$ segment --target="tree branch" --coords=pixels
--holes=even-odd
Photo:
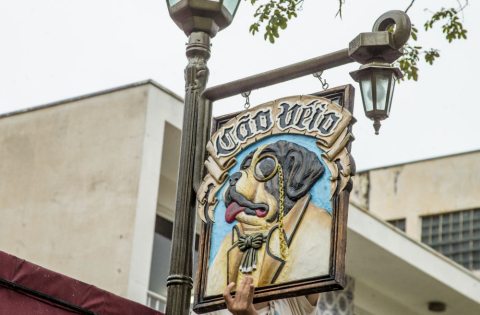
[[[416,0],[412,0],[410,4],[405,11],[406,14],[408,11],[412,6]]]
[[[470,5],[469,4],[469,0],[465,0],[465,5],[462,6],[460,0],[457,0],[457,1],[459,5],[459,9],[457,9],[457,12],[460,12],[464,10],[466,6]]]
[[[335,16],[335,18],[338,14],[340,17],[341,20],[342,18],[342,5],[345,4],[345,0],[339,0],[339,8]]]

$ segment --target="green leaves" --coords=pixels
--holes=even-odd
[[[304,0],[268,0],[266,3],[259,5],[254,15],[257,21],[251,25],[249,30],[253,35],[259,32],[259,27],[266,22],[264,37],[265,40],[269,40],[273,44],[276,38],[279,38],[279,29],[282,30],[286,29],[290,20],[297,17],[297,11],[301,11]],[[253,5],[262,0],[250,0],[251,4]]]
[[[433,49],[433,48],[428,51],[425,51],[425,61],[431,65],[433,65],[434,59],[440,57],[439,51],[437,49]]]
[[[264,39],[273,44],[279,37],[279,32],[286,29],[289,21],[298,16],[298,11],[302,10],[304,0],[249,0],[252,5],[260,4],[257,8],[254,15],[257,21],[250,26],[249,31],[254,35],[259,32],[262,25],[265,25],[264,32]],[[424,23],[425,32],[433,29],[436,24],[444,23],[441,27],[443,33],[450,44],[453,40],[467,39],[467,31],[463,26],[458,15],[468,4],[467,0],[464,5],[456,9],[452,8],[448,9],[442,8],[437,12],[432,12],[432,17]],[[405,54],[395,63],[405,74],[405,79],[410,80],[417,81],[419,76],[419,62],[423,59],[431,66],[440,56],[438,49],[431,48],[424,51],[422,46],[414,45],[408,43],[404,46]],[[411,41],[418,41],[418,29],[412,24]],[[339,8],[336,15],[342,16],[342,6],[346,0],[336,0],[339,4]],[[410,9],[416,0],[412,0],[406,11]],[[391,27],[388,31],[393,32],[395,27]],[[403,81],[404,79],[398,80]]]
[[[433,29],[434,24],[443,20],[446,20],[446,23],[442,27],[442,31],[446,36],[449,43],[456,39],[467,39],[466,35],[467,31],[459,21],[458,13],[456,9],[452,8],[447,10],[445,8],[441,8],[441,10],[433,14],[432,18],[424,24],[425,31],[428,31],[429,29]]]
[[[430,50],[426,51],[421,51],[422,47],[420,46],[411,46],[407,43],[404,47],[405,52],[403,56],[395,63],[401,69],[405,76],[404,78],[398,80],[399,83],[405,79],[417,81],[418,79],[418,63],[420,60],[420,55],[423,54],[425,60],[428,64],[432,65],[436,58],[440,57],[439,50],[431,48]]]
[[[412,80],[417,81],[418,79],[418,68],[417,64],[420,59],[419,57],[420,51],[418,50],[423,47],[416,46],[412,47],[407,43],[404,47],[405,52],[403,56],[395,63],[402,71],[404,73],[405,77],[403,78],[398,80],[399,82],[404,80],[404,78],[406,77],[408,80]]]
[[[415,41],[417,41],[418,37],[417,38],[418,30],[418,29],[413,26],[415,25],[412,25],[411,38]]]
[[[406,76],[402,79],[398,79],[399,82],[405,79],[417,81],[418,79],[418,62],[421,60],[419,56],[423,54],[425,62],[432,66],[436,59],[440,57],[439,49],[422,50],[422,46],[411,46],[408,42],[404,47],[405,53],[396,63],[396,64]],[[445,8],[441,8],[439,12],[433,13],[432,17],[424,25],[425,31],[432,29],[437,22],[444,21],[446,22],[442,26],[442,31],[445,35],[448,42],[451,43],[453,40],[466,39],[466,35],[467,31],[459,20],[458,14],[466,7],[464,6],[457,10],[453,8],[446,10]],[[418,30],[412,25],[411,38],[414,42],[418,40]]]

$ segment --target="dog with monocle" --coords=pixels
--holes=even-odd
[[[231,175],[223,191],[223,199],[226,207],[225,220],[229,223],[239,221],[224,239],[209,268],[206,295],[215,295],[223,292],[226,285],[232,282],[240,283],[245,276],[252,276],[255,287],[281,283],[328,274],[330,266],[330,246],[332,219],[329,212],[313,203],[310,191],[315,184],[325,174],[325,169],[317,154],[298,144],[282,140],[253,149],[243,160],[239,171]]]

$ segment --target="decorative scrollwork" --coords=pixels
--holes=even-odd
[[[207,83],[209,74],[209,70],[207,66],[207,60],[202,56],[196,56],[189,59],[189,63],[185,70],[185,87],[186,93],[191,93],[195,91],[202,90],[205,88]]]

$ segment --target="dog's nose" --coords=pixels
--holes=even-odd
[[[241,178],[242,174],[241,172],[237,172],[233,174],[232,174],[229,181],[231,186],[232,186],[236,185],[237,181]]]

